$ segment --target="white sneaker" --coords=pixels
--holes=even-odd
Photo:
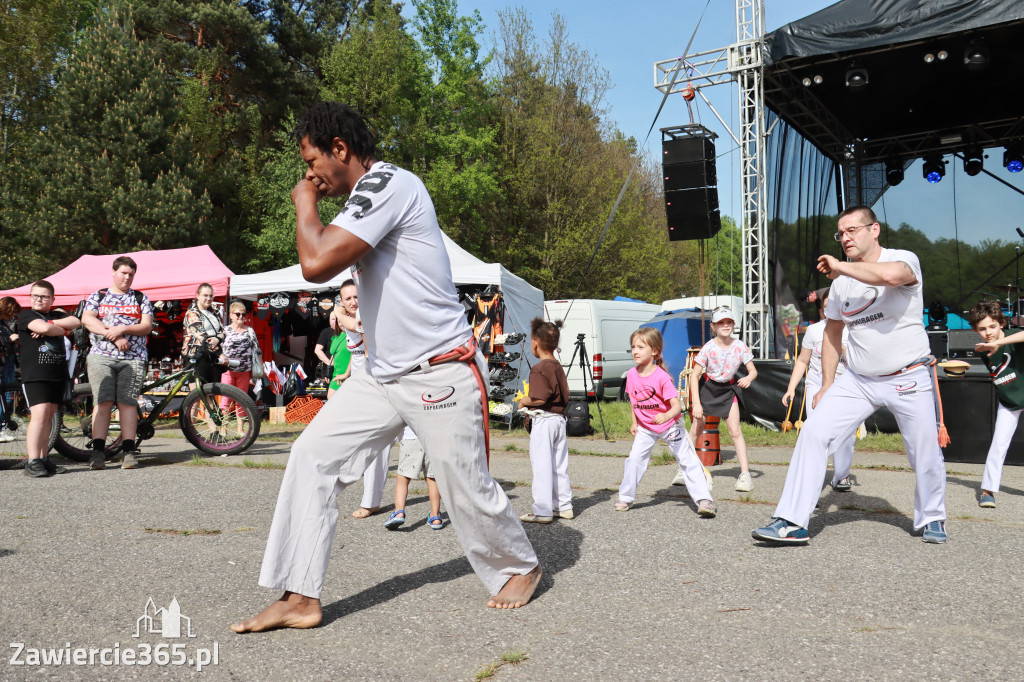
[[[743,472],[737,479],[735,491],[742,492],[750,492],[752,489],[752,480],[749,472]]]
[[[685,486],[685,478],[682,468],[678,469],[675,477],[671,483],[674,486]],[[708,468],[702,465],[703,473],[710,493],[713,489],[713,480],[712,475]]]
[[[0,443],[4,443],[11,442],[15,440],[14,434],[10,432],[6,429],[0,429]]]
[[[676,486],[685,486],[685,477],[682,468],[679,468],[674,478],[671,483],[671,485]]]

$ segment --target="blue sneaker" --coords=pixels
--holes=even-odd
[[[944,521],[934,521],[927,524],[924,529],[922,538],[924,542],[928,543],[941,544],[947,542],[947,534],[944,525]]]
[[[806,544],[810,541],[807,529],[802,527],[790,524],[787,520],[780,518],[773,518],[772,522],[768,525],[764,527],[752,530],[752,537],[757,540],[779,543],[798,544]]]
[[[979,506],[985,508],[995,508],[996,506],[994,495],[990,493],[983,491],[980,497],[979,502]]]

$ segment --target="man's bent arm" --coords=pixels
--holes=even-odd
[[[912,268],[906,263],[901,261],[891,262],[876,262],[872,263],[840,261],[837,268],[839,274],[848,276],[865,284],[875,286],[885,286],[894,287],[917,283],[917,278]]]
[[[320,220],[316,205],[320,195],[313,183],[307,180],[302,180],[291,193],[296,207],[297,224],[296,237],[298,254],[303,276],[308,281],[319,283],[327,282],[346,268],[351,266],[372,249],[371,245],[344,229],[335,225],[324,226]]]

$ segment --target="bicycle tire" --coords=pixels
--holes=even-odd
[[[73,399],[58,411],[57,430],[53,446],[58,453],[73,461],[88,462],[93,452],[90,446],[92,439],[92,418],[93,404],[91,386],[87,383],[79,383],[72,388]],[[116,456],[121,440],[119,424],[113,418],[110,423],[105,451],[105,459],[109,460]]]
[[[233,386],[219,383],[203,384],[203,392],[214,398],[213,403],[217,414],[208,413],[202,402],[199,390],[195,389],[187,394],[180,408],[179,421],[181,429],[187,440],[198,449],[207,454],[224,456],[237,454],[249,448],[258,436],[261,424],[260,415],[255,404],[246,393]],[[221,409],[221,398],[230,401],[226,409]],[[238,419],[238,410],[244,411],[244,421]]]
[[[14,425],[15,429],[5,428],[4,436],[0,441],[0,459],[22,459],[28,457],[27,438],[28,421],[16,416],[8,421],[7,427]],[[51,421],[47,444],[47,453],[53,447],[59,427],[59,409]],[[9,435],[10,440],[6,440]]]

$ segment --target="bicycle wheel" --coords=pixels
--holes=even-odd
[[[62,406],[62,410],[58,411],[57,432],[53,445],[57,452],[74,461],[87,462],[91,456],[93,400],[90,383],[80,383],[73,387],[73,400]],[[112,415],[107,438],[105,458],[110,460],[116,455],[121,439],[119,422]]]
[[[14,415],[8,420],[3,431],[0,431],[0,459],[19,459],[26,458],[28,454],[27,443],[27,430],[30,419]],[[47,443],[47,452],[53,447],[59,425],[59,410],[51,421]]]
[[[225,456],[239,453],[250,447],[258,435],[261,424],[256,405],[246,394],[236,387],[219,383],[211,383],[202,385],[209,402],[205,405],[199,390],[195,389],[186,396],[181,406],[179,417],[180,426],[187,440],[204,453]]]

